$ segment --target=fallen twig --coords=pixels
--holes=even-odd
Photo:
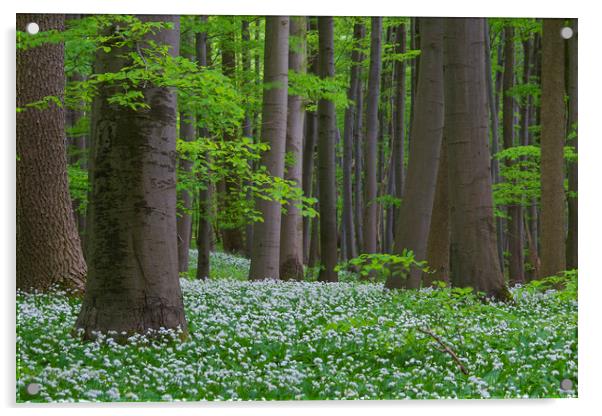
[[[432,331],[425,329],[417,328],[418,331],[428,335],[432,337],[443,349],[439,351],[448,353],[453,359],[457,364],[459,368],[465,375],[469,374],[468,370],[466,369],[455,352],[448,346],[436,335]]]

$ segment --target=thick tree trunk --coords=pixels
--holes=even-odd
[[[568,128],[569,134],[574,133],[574,137],[569,142],[577,154],[578,148],[577,123],[578,121],[578,69],[577,65],[578,51],[578,23],[577,19],[572,19],[572,27],[574,32],[573,36],[568,42],[568,93],[569,97],[568,120]],[[577,162],[569,163],[568,170],[568,184],[569,188],[568,205],[568,228],[567,245],[566,250],[567,254],[566,265],[567,269],[574,269],[578,267],[578,168]]]
[[[264,89],[262,115],[262,139],[269,143],[270,149],[262,155],[262,163],[272,176],[282,178],[284,173],[284,161],[286,141],[287,119],[289,25],[289,16],[266,16],[264,75],[264,84],[270,86]],[[268,278],[279,279],[280,263],[281,207],[279,201],[268,201],[258,198],[256,202],[257,208],[264,220],[255,224],[253,235],[253,246],[249,276],[250,280],[259,280]]]
[[[323,281],[333,282],[339,280],[335,269],[337,262],[337,227],[335,145],[336,137],[335,114],[335,106],[333,101],[322,98],[318,104],[318,126],[319,131],[318,150],[318,169],[320,212],[320,238],[321,268],[318,280]],[[332,17],[318,17],[319,41],[319,58],[320,78],[325,79],[331,79],[335,77],[334,52],[334,23]]]
[[[151,107],[147,110],[135,110],[108,103],[107,98],[117,92],[116,87],[101,86],[93,104],[92,121],[90,221],[89,274],[82,306],[75,327],[83,330],[84,339],[94,338],[93,332],[117,331],[119,339],[151,329],[180,329],[188,333],[178,275],[176,217],[176,98],[173,89],[149,85],[142,88],[145,102]],[[173,30],[162,30],[153,35],[147,35],[144,42],[151,41],[170,47],[170,53],[177,56],[179,41],[179,17],[171,15],[138,16],[142,22],[156,21],[169,22],[175,26]],[[95,73],[101,74],[118,71],[130,62],[125,60],[130,49],[108,45],[113,47],[109,53],[97,50]]]
[[[29,108],[16,114],[16,146],[17,154],[16,187],[17,191],[16,212],[16,254],[17,262],[16,287],[23,290],[46,290],[55,284],[77,291],[82,291],[87,271],[74,218],[68,187],[64,131],[65,125],[65,111],[52,102],[46,109]],[[48,96],[56,96],[63,102],[65,81],[64,68],[64,43],[42,45],[28,50],[17,49],[16,99],[19,108]],[[17,29],[24,32],[28,23],[36,21],[41,31],[64,30],[64,15],[54,14],[17,14]]]
[[[514,29],[511,25],[507,25],[505,29],[504,60],[503,91],[503,131],[504,147],[508,149],[514,146],[514,111],[515,105],[514,100],[510,93],[514,85]],[[507,231],[509,255],[510,253],[508,272],[510,285],[512,285],[524,282],[523,228],[523,218],[521,204],[512,204],[507,207],[508,213]],[[514,163],[510,160],[506,160],[506,166],[510,167]]]
[[[208,279],[210,275],[210,253],[213,243],[213,229],[211,221],[212,204],[213,194],[211,181],[207,179],[203,181],[203,186],[199,192],[199,208],[198,215],[199,219],[197,233],[197,246],[198,254],[196,279]],[[196,34],[196,55],[197,65],[201,68],[208,66],[208,55],[207,32],[201,32]],[[207,129],[198,127],[201,125],[202,117],[197,118],[197,129],[199,137],[208,137]],[[207,23],[207,16],[200,16],[201,23]]]
[[[491,172],[493,184],[497,184],[500,180],[499,167],[499,161],[494,156],[499,152],[498,112],[496,99],[497,99],[493,86],[493,78],[491,64],[491,55],[489,29],[488,23],[485,21],[485,31],[484,35],[485,45],[485,58],[486,72],[487,94],[491,125]],[[503,240],[504,240],[503,231],[503,219],[499,217],[495,217],[496,229],[496,235],[498,251],[498,256],[500,267],[503,273],[504,267]]]
[[[449,283],[450,263],[450,230],[449,207],[449,184],[448,177],[447,146],[444,127],[438,168],[436,192],[433,207],[427,247],[426,261],[431,272],[423,274],[423,286],[431,286],[435,281],[441,281]]]
[[[377,194],[377,152],[379,123],[378,112],[380,89],[381,67],[382,21],[382,17],[372,17],[371,26],[370,66],[366,115],[366,128],[367,126],[365,149],[365,200],[363,228],[363,253],[375,253],[377,248],[377,214],[378,204],[376,200]]]
[[[179,272],[188,272],[188,267],[189,254],[192,226],[192,218],[191,214],[192,206],[192,196],[188,190],[183,190],[179,192],[178,198],[181,206],[178,210],[177,220],[178,252],[178,268]],[[194,118],[187,110],[184,103],[179,103],[180,116],[179,129],[179,138],[184,141],[189,142],[194,141],[196,137],[194,122]],[[182,176],[189,176],[193,165],[192,161],[182,158],[178,158],[179,168]],[[193,42],[192,35],[182,40],[182,43],[186,42],[192,44]],[[181,55],[187,59],[194,60],[193,56],[189,54],[185,55]]]
[[[563,149],[564,145],[566,126],[564,95],[565,95],[565,43],[560,34],[563,23],[563,19],[543,19],[542,49],[542,83],[541,106],[541,243],[542,277],[554,275],[566,269],[565,232],[565,223],[564,166]]]
[[[362,53],[357,49],[364,36],[365,30],[363,24],[357,23],[354,26],[354,48],[351,54],[350,82],[347,94],[350,103],[345,112],[344,131],[343,142],[344,140],[343,167],[343,221],[345,232],[345,243],[346,251],[344,257],[348,259],[357,257],[357,247],[355,235],[356,234],[353,211],[353,198],[352,175],[354,127],[356,117],[358,113],[357,102],[357,97]]]
[[[286,213],[282,215],[280,254],[280,277],[284,280],[303,280],[303,220],[299,209],[294,206],[297,201],[290,201]],[[291,156],[293,163],[286,167],[285,178],[296,183],[296,186],[302,188],[303,135],[305,112],[302,96],[294,96],[288,95],[288,115],[286,133],[286,153]],[[290,36],[296,40],[289,50],[289,70],[302,74],[306,72],[306,17],[292,17],[290,21]]]
[[[484,18],[448,18],[445,22],[444,53],[445,69],[445,119],[448,156],[448,176],[450,184],[451,265],[452,269],[451,281],[455,286],[464,287],[468,286],[500,299],[507,299],[509,294],[498,262],[493,210],[489,153],[487,146],[487,115],[485,66],[483,62],[484,50]]]
[[[398,220],[394,253],[401,254],[404,249],[412,250],[417,260],[425,260],[427,244],[437,181],[437,173],[443,130],[444,111],[443,82],[443,20],[435,18],[420,18],[419,22],[421,33],[422,54],[418,84],[416,92],[415,115],[412,125],[412,139],[410,146],[407,182]],[[386,283],[387,288],[420,288],[422,271],[413,268],[407,276],[402,276],[402,271],[395,267]]]

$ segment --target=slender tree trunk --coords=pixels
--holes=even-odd
[[[393,166],[393,170],[396,193],[395,197],[402,199],[403,195],[405,183],[404,170],[404,161],[405,157],[404,153],[405,143],[405,116],[406,108],[405,104],[406,88],[406,70],[405,61],[397,61],[395,70],[396,74],[395,100],[394,121],[394,131],[392,151],[395,157]],[[397,53],[402,54],[406,52],[406,34],[405,25],[401,24],[397,29]]]
[[[336,131],[335,120],[335,106],[333,101],[322,98],[318,104],[318,123],[319,129],[318,152],[318,169],[320,212],[320,234],[321,262],[322,266],[318,279],[322,281],[333,282],[339,280],[335,269],[337,262],[337,240],[336,181],[335,150]],[[325,79],[331,79],[335,77],[334,52],[334,23],[332,17],[318,17],[319,41],[319,58],[320,78]]]
[[[422,54],[418,84],[416,92],[415,117],[412,126],[412,140],[410,144],[408,174],[404,198],[399,214],[394,253],[401,254],[404,249],[412,250],[417,260],[425,260],[427,244],[437,181],[437,173],[443,130],[444,109],[443,84],[443,20],[435,18],[420,18],[419,22],[421,30]],[[422,271],[413,268],[407,276],[402,276],[401,270],[395,267],[386,282],[387,288],[420,288]]]
[[[87,271],[73,214],[73,210],[69,193],[66,168],[65,135],[65,111],[52,102],[46,109],[29,108],[17,113],[16,124],[17,130],[16,139],[17,161],[16,182],[17,186],[16,223],[17,288],[24,290],[46,290],[55,284],[82,292]],[[63,102],[65,81],[64,68],[64,43],[51,44],[47,43],[31,49],[17,49],[16,103],[19,108],[48,96],[56,96]],[[17,14],[17,29],[25,32],[27,23],[36,22],[42,31],[64,30],[64,14]]]
[[[365,185],[366,183],[365,195],[363,249],[363,253],[375,253],[377,248],[377,212],[378,204],[376,200],[377,194],[377,152],[379,123],[378,114],[379,99],[380,93],[381,63],[382,23],[382,18],[378,17],[372,17],[371,30],[370,63],[366,116],[367,130],[365,148]]]
[[[287,207],[287,213],[282,215],[280,255],[280,277],[284,280],[303,280],[303,220],[299,209],[294,206],[297,201],[291,201]],[[292,164],[286,167],[285,178],[296,183],[296,186],[302,188],[303,135],[305,112],[302,97],[297,95],[288,95],[288,115],[286,135],[286,153],[291,156]],[[289,70],[302,74],[306,73],[306,17],[291,17],[290,22],[290,35],[295,41],[291,46],[289,52]]]
[[[116,92],[115,87],[101,86],[93,104],[92,122],[90,223],[89,272],[85,295],[75,328],[82,329],[84,339],[92,339],[94,330],[104,333],[110,330],[118,332],[120,339],[151,329],[180,329],[188,333],[179,281],[177,258],[175,154],[176,148],[176,98],[173,89],[148,85],[141,90],[150,109],[137,111],[108,103],[107,98]],[[175,29],[159,31],[145,37],[144,41],[169,46],[171,54],[177,55],[179,43],[179,16],[139,16],[142,22],[159,21],[172,23]],[[112,50],[106,54],[101,48],[97,52],[95,73],[100,74],[117,71],[130,63],[127,57],[131,49],[111,44]]]
[[[574,132],[574,137],[570,139],[569,144],[573,146],[576,154],[578,150],[577,121],[578,123],[578,73],[577,69],[578,47],[578,23],[577,19],[572,19],[573,36],[568,42],[568,93],[569,97],[568,120],[568,130],[571,136]],[[568,169],[568,184],[569,188],[568,203],[568,219],[567,256],[566,265],[567,269],[574,269],[578,267],[578,198],[577,194],[578,190],[578,164],[574,162],[569,164]]]
[[[239,181],[236,177],[226,177],[218,186],[219,191],[218,195],[222,201],[220,209],[224,212],[229,220],[230,224],[222,224],[220,228],[224,252],[235,253],[242,253],[245,248],[243,236],[243,228],[240,223],[240,214],[236,208],[236,201],[240,196],[240,189],[241,185]],[[235,37],[234,32],[228,32],[222,42],[221,48],[222,64],[222,73],[234,81],[236,69],[236,60]],[[225,133],[224,140],[234,140],[233,134]]]
[[[555,275],[566,269],[565,226],[564,164],[563,149],[564,145],[566,126],[564,95],[565,91],[565,45],[560,33],[563,23],[563,19],[543,19],[542,49],[542,84],[541,107],[541,245],[542,277]]]
[[[243,18],[241,25],[242,55],[243,79],[243,83],[250,84],[256,81],[248,76],[251,72],[251,61],[249,53],[250,43],[250,38],[249,21]],[[247,107],[245,110],[245,114],[242,127],[242,131],[243,137],[253,138],[253,119],[251,110]],[[246,257],[250,258],[252,250],[252,246],[253,222],[249,220],[245,226],[245,253]],[[249,204],[252,204],[253,198],[251,190],[247,190],[246,199]],[[249,165],[250,169],[253,169],[253,162],[249,160]],[[250,183],[246,183],[246,185],[250,185]]]
[[[282,178],[284,173],[284,161],[286,141],[287,118],[288,70],[289,27],[289,16],[266,16],[264,75],[264,84],[268,86],[264,89],[262,115],[262,139],[269,143],[270,149],[262,155],[262,163],[272,176]],[[256,205],[264,221],[255,224],[253,235],[253,246],[249,276],[250,280],[259,280],[268,278],[279,279],[280,257],[281,207],[279,201],[267,201],[257,197]]]
[[[309,247],[308,262],[308,267],[314,267],[318,265],[320,261],[320,224],[319,217],[311,218],[311,231]],[[316,197],[319,195],[319,182],[317,177],[313,180],[315,181],[314,192],[313,196]],[[321,213],[319,199],[315,208],[319,212]]]
[[[198,216],[197,246],[198,254],[196,279],[208,279],[210,275],[210,252],[213,242],[213,229],[211,221],[212,203],[213,198],[211,181],[207,179],[203,183],[198,195],[199,199]],[[208,55],[207,34],[206,30],[196,34],[196,57],[197,63],[200,68],[206,67],[208,63]],[[197,129],[199,137],[208,137],[206,128],[200,127],[203,118],[200,115],[197,120]],[[200,20],[204,25],[207,21],[207,16],[201,16]]]
[[[361,67],[360,72],[358,87],[356,95],[357,99],[357,112],[354,127],[354,149],[355,157],[354,180],[354,193],[355,197],[354,204],[354,219],[358,252],[363,252],[364,243],[363,234],[363,216],[362,216],[364,204],[363,193],[363,179],[362,175],[364,162],[364,154],[363,149],[364,145],[363,134],[363,87],[361,77]],[[363,55],[361,60],[363,61]]]
[[[178,265],[179,272],[188,272],[188,264],[192,225],[191,211],[192,209],[192,196],[188,190],[183,190],[179,193],[178,198],[181,203],[181,208],[178,209],[177,221]],[[194,141],[196,137],[194,122],[194,118],[187,110],[184,103],[179,103],[180,118],[179,129],[179,138],[184,141],[189,142]],[[178,163],[182,176],[189,176],[192,169],[192,161],[182,158],[178,158]],[[193,42],[192,35],[182,39],[182,43],[186,42],[192,44]],[[183,57],[191,60],[195,59],[189,54],[182,54]]]
[[[355,228],[353,210],[352,168],[353,156],[354,123],[358,112],[357,103],[357,99],[360,71],[361,60],[362,56],[359,50],[359,44],[363,39],[365,30],[363,24],[357,23],[354,26],[354,47],[352,51],[351,58],[350,82],[347,95],[348,99],[350,103],[345,112],[344,133],[343,175],[343,221],[346,233],[346,248],[345,259],[353,258],[357,257],[357,248],[355,236]]]
[[[494,156],[499,152],[498,112],[495,92],[493,86],[493,78],[491,64],[491,55],[490,42],[489,27],[487,22],[485,22],[485,32],[484,36],[485,42],[485,58],[486,72],[487,94],[491,125],[491,172],[493,184],[500,183],[499,162]],[[503,228],[504,224],[502,218],[496,216],[495,220],[496,224],[496,235],[500,267],[503,273],[504,267],[503,240]]]
[[[509,94],[514,86],[514,28],[509,24],[505,28],[504,61],[503,90],[503,129],[504,147],[508,149],[514,146],[514,111],[515,105],[513,97]],[[507,207],[508,213],[508,246],[510,255],[508,272],[511,285],[524,282],[524,266],[523,243],[522,237],[523,233],[523,218],[521,204],[512,204]],[[513,165],[512,160],[507,160],[505,164],[509,167]]]
[[[486,82],[485,67],[483,63],[484,49],[484,18],[447,18],[445,22],[444,53],[445,69],[445,119],[448,156],[448,175],[450,187],[451,265],[452,269],[451,280],[455,286],[464,287],[468,286],[505,301],[510,295],[505,285],[503,276],[498,262],[494,222],[489,154],[487,147],[487,129]]]

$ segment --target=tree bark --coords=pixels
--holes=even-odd
[[[568,93],[569,97],[568,120],[568,125],[569,133],[574,133],[574,137],[568,143],[574,147],[575,154],[578,150],[577,121],[578,123],[578,69],[577,65],[578,55],[578,23],[577,19],[572,19],[572,26],[574,33],[568,42],[567,48],[568,58]],[[578,168],[577,162],[569,163],[568,170],[568,183],[570,195],[568,197],[568,217],[567,256],[566,265],[567,269],[574,269],[578,267]]]
[[[221,224],[220,228],[223,246],[224,251],[230,253],[242,253],[245,248],[243,232],[243,227],[239,224],[240,218],[240,214],[236,209],[236,201],[240,196],[240,183],[237,177],[226,177],[222,182],[218,184],[218,200],[222,199],[220,210],[227,214],[229,224]],[[222,73],[230,78],[234,81],[236,69],[236,59],[235,38],[234,31],[229,31],[223,39],[221,46],[222,66]],[[229,141],[235,139],[231,133],[225,133],[224,140]]]
[[[141,87],[145,101],[151,107],[146,110],[134,110],[107,102],[107,98],[119,91],[116,86],[102,85],[93,103],[92,122],[90,220],[89,275],[82,305],[75,327],[83,330],[84,339],[94,338],[93,332],[117,331],[119,339],[151,329],[181,329],[186,334],[187,328],[178,273],[176,219],[176,99],[173,89],[151,85]],[[179,17],[171,15],[137,16],[143,22],[159,21],[172,23],[174,28],[147,35],[142,43],[153,42],[170,47],[170,54],[177,55],[179,43]],[[127,57],[131,49],[111,44],[111,52],[97,51],[95,73],[101,74],[118,71],[130,63]]]
[[[210,278],[210,253],[213,243],[213,229],[211,221],[212,203],[213,198],[212,185],[211,181],[206,178],[203,183],[198,195],[199,199],[199,218],[197,234],[197,247],[198,253],[196,278],[201,280]],[[203,31],[196,34],[196,57],[198,68],[205,68],[208,64],[208,55],[207,32]],[[208,133],[206,129],[201,127],[202,115],[197,118],[197,129],[199,137],[207,137]],[[207,16],[200,16],[201,23],[205,24],[207,21]]]
[[[41,109],[28,108],[16,115],[16,146],[17,154],[16,187],[17,191],[16,212],[16,252],[17,264],[16,287],[23,290],[46,290],[55,284],[82,292],[87,271],[73,214],[73,210],[69,193],[66,168],[67,164],[65,148],[65,111],[53,102],[47,108]],[[65,81],[64,68],[64,43],[42,45],[28,50],[17,49],[16,103],[19,108],[48,96],[54,96],[63,101]],[[42,31],[64,30],[64,15],[54,14],[17,14],[17,29],[25,32],[27,23],[36,22]]]
[[[294,205],[297,201],[290,201],[286,213],[282,215],[280,254],[280,277],[284,280],[303,280],[303,219],[299,210]],[[288,115],[286,133],[286,152],[294,162],[286,168],[285,178],[296,183],[297,187],[302,188],[303,135],[303,131],[305,114],[303,98],[297,95],[288,95]],[[290,36],[296,40],[289,49],[289,70],[299,73],[306,73],[306,17],[291,17],[290,22]]]
[[[265,165],[270,175],[282,178],[284,173],[284,160],[286,141],[287,116],[288,71],[289,26],[289,16],[266,16],[264,75],[264,87],[262,115],[262,139],[269,143],[270,149],[262,155],[262,164]],[[281,207],[279,201],[267,201],[257,197],[256,205],[264,221],[255,224],[253,235],[253,246],[249,276],[250,280],[259,280],[268,278],[279,279],[280,259]]]
[[[566,125],[564,96],[565,92],[565,43],[560,34],[563,23],[563,19],[543,19],[542,49],[542,84],[541,107],[541,247],[542,277],[552,276],[566,269],[565,228],[564,162],[563,150],[565,137]]]
[[[244,76],[243,77],[243,82],[250,84],[257,81],[250,78],[248,74],[251,72],[251,61],[249,53],[250,45],[250,29],[249,22],[244,16],[241,25],[242,55],[242,67]],[[253,138],[253,119],[251,110],[247,107],[245,110],[245,114],[242,127],[242,133],[243,137]],[[245,256],[250,258],[252,250],[253,236],[253,222],[249,220],[245,227]],[[253,199],[252,191],[248,190],[246,196],[247,201],[251,206]],[[253,162],[249,160],[249,165],[250,169],[253,169]]]
[[[515,105],[513,97],[509,94],[514,86],[514,29],[509,23],[505,28],[504,59],[503,90],[503,131],[504,147],[508,149],[514,146],[514,113]],[[523,218],[521,204],[511,204],[507,206],[508,213],[507,232],[509,255],[510,253],[508,272],[510,285],[519,284],[524,282],[523,228]],[[513,161],[507,159],[506,166],[510,168],[513,164]]]
[[[178,268],[179,272],[188,272],[188,267],[189,254],[192,226],[192,219],[191,215],[192,205],[192,196],[188,190],[180,190],[178,198],[181,202],[181,208],[178,209],[177,221],[178,251]],[[179,132],[179,138],[184,141],[189,142],[196,140],[194,121],[194,117],[186,110],[184,103],[180,103],[179,108],[180,113]],[[178,163],[182,176],[189,176],[193,165],[192,161],[182,158],[178,158]],[[192,44],[193,42],[192,36],[188,36],[182,39],[182,43],[186,42]],[[190,54],[182,54],[183,57],[192,60],[195,58]]]
[[[417,260],[425,260],[427,244],[437,181],[437,173],[443,130],[444,113],[443,78],[443,20],[435,18],[420,18],[422,53],[416,93],[415,116],[412,126],[412,139],[410,146],[408,172],[404,199],[399,214],[394,252],[400,255],[404,249],[412,250]],[[402,276],[401,270],[395,267],[386,282],[387,288],[420,288],[422,271],[413,268],[407,276]]]
[[[350,81],[347,96],[350,103],[345,112],[344,132],[343,139],[344,143],[343,164],[343,223],[345,227],[345,243],[346,249],[345,258],[349,259],[357,257],[357,247],[355,235],[356,231],[355,228],[353,210],[353,189],[352,185],[354,132],[353,129],[358,112],[357,101],[358,86],[360,81],[361,52],[359,50],[359,45],[364,36],[365,29],[361,23],[354,24],[354,40],[351,58]]]
[[[318,170],[320,210],[320,239],[321,267],[318,280],[322,281],[335,282],[338,278],[335,268],[337,263],[337,233],[336,182],[335,149],[336,134],[335,117],[335,103],[329,99],[321,98],[318,103]],[[332,17],[318,17],[319,43],[319,65],[320,79],[332,79],[335,75],[334,52],[334,23]]]
[[[444,129],[438,167],[436,191],[433,206],[431,222],[428,239],[426,259],[429,268],[433,273],[423,273],[423,286],[430,286],[436,281],[442,281],[449,284],[450,264],[450,229],[449,206],[449,184],[448,177],[447,146]]]
[[[370,66],[366,115],[366,122],[367,126],[365,149],[365,200],[363,228],[363,253],[375,253],[377,248],[377,214],[378,204],[376,200],[377,194],[377,152],[379,123],[378,112],[380,90],[381,66],[382,22],[382,17],[372,17],[371,24]]]
[[[497,248],[494,223],[489,154],[487,146],[487,115],[485,66],[483,62],[484,50],[484,18],[449,18],[445,20],[444,53],[445,71],[445,119],[448,156],[448,175],[450,186],[451,269],[451,281],[455,286],[464,287],[468,286],[502,300],[508,299],[510,295],[505,285],[497,257]]]
[[[361,66],[356,96],[357,98],[357,112],[354,124],[354,150],[355,156],[354,179],[354,193],[355,197],[354,204],[354,220],[356,236],[357,252],[363,252],[364,243],[363,234],[363,209],[364,205],[363,190],[363,179],[362,175],[364,162],[364,154],[363,149],[364,145],[363,118],[364,114],[363,101],[363,96],[364,92],[361,77]],[[363,53],[360,60],[363,61]]]
[[[487,94],[491,125],[491,172],[493,184],[497,184],[500,180],[499,167],[499,161],[494,156],[499,152],[498,112],[496,99],[498,99],[494,90],[493,79],[491,64],[491,55],[489,29],[488,24],[486,20],[484,37],[485,43],[485,58],[486,72]],[[498,257],[502,273],[504,269],[504,260],[503,243],[504,239],[503,232],[503,219],[499,217],[495,217],[496,229],[496,235],[498,251]]]

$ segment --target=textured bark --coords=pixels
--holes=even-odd
[[[89,250],[89,274],[82,306],[75,327],[83,330],[84,339],[94,338],[93,331],[106,332],[111,330],[121,334],[142,333],[149,329],[180,328],[187,334],[187,327],[178,275],[176,219],[176,98],[173,89],[146,85],[141,89],[149,109],[137,111],[108,103],[107,98],[118,91],[119,87],[101,86],[93,103],[91,139],[91,184],[89,227],[91,236]],[[138,16],[142,22],[159,21],[174,23],[174,30],[162,30],[153,35],[149,35],[141,42],[152,41],[170,47],[170,53],[177,56],[179,41],[179,16]],[[98,49],[94,73],[116,72],[129,63],[126,59],[129,49],[114,46],[108,54]]]
[[[514,113],[515,105],[513,97],[509,94],[514,86],[514,28],[509,24],[505,28],[504,59],[503,92],[503,131],[504,147],[508,149],[514,146]],[[523,218],[521,204],[512,204],[507,207],[508,214],[507,231],[509,256],[508,273],[509,281],[511,285],[524,282],[523,228]],[[506,160],[506,166],[511,167],[514,162],[510,160]]]
[[[572,27],[574,32],[573,36],[568,42],[567,48],[568,58],[568,93],[569,97],[568,120],[569,133],[574,132],[576,136],[568,143],[573,146],[576,153],[578,150],[578,138],[577,133],[578,111],[578,68],[577,64],[578,52],[578,24],[577,19],[572,19]],[[566,265],[567,269],[574,269],[578,267],[578,197],[576,193],[578,192],[578,164],[576,162],[568,164],[568,179],[569,191],[576,194],[568,195],[568,228],[567,245],[566,250],[567,254]]]
[[[488,23],[485,21],[485,31],[484,35],[485,47],[485,55],[487,94],[491,131],[491,172],[493,184],[497,184],[500,180],[499,167],[499,161],[494,156],[498,153],[499,149],[498,115],[496,99],[496,95],[494,91],[493,84],[491,62],[491,55],[489,29]],[[498,251],[498,257],[501,270],[504,271],[503,236],[503,220],[499,217],[495,217],[496,229],[496,235]]]
[[[395,196],[400,199],[403,197],[405,182],[404,174],[405,126],[405,117],[406,75],[405,77],[406,70],[405,61],[397,61],[395,69],[396,76],[395,93],[395,101],[393,139],[393,143],[392,150],[395,157],[393,160],[393,170],[395,186]],[[405,24],[400,24],[397,29],[397,53],[401,54],[406,52],[406,35]]]
[[[286,140],[287,113],[288,73],[289,24],[289,17],[275,16],[267,16],[266,20],[264,74],[264,84],[269,87],[264,87],[262,115],[262,139],[269,143],[270,149],[262,155],[262,163],[271,175],[282,178],[284,173],[284,160]],[[253,234],[253,244],[249,276],[250,280],[259,280],[269,278],[278,279],[280,267],[280,251],[281,207],[279,201],[268,201],[258,198],[256,202],[257,208],[264,220],[255,224]]]
[[[16,254],[17,264],[16,287],[23,290],[37,289],[44,290],[55,284],[78,291],[82,291],[87,271],[74,218],[68,187],[64,131],[65,125],[65,113],[63,109],[52,103],[45,109],[30,108],[16,114],[16,148],[18,157],[16,175]],[[16,88],[17,108],[51,95],[63,100],[65,83],[64,68],[64,44],[45,44],[28,50],[17,49],[17,63]],[[29,22],[37,22],[41,31],[64,30],[64,15],[52,14],[17,14],[17,30],[24,31]]]
[[[286,213],[282,215],[280,254],[280,278],[284,280],[303,280],[303,220],[300,210],[293,205],[300,201],[290,201]],[[285,178],[296,183],[296,186],[302,188],[303,135],[305,113],[304,109],[303,98],[297,95],[288,95],[288,115],[286,133],[286,152],[294,162],[286,167]],[[291,44],[289,52],[289,70],[299,73],[306,73],[306,17],[291,17],[290,22],[290,36],[295,38],[295,42]]]
[[[355,235],[356,233],[354,221],[353,206],[353,188],[352,183],[353,165],[354,126],[356,116],[361,109],[358,109],[357,102],[358,86],[360,82],[360,68],[362,55],[358,48],[360,43],[364,36],[365,28],[361,23],[354,24],[354,48],[351,54],[350,82],[347,94],[350,103],[345,112],[343,143],[344,148],[343,159],[343,221],[345,232],[345,248],[346,246],[345,258],[349,259],[357,257],[357,245]]]
[[[196,279],[207,279],[210,275],[210,253],[213,243],[213,229],[211,221],[211,211],[213,195],[211,182],[207,180],[203,182],[204,188],[199,190],[199,219],[197,233],[197,246],[198,254]],[[208,64],[208,55],[207,32],[201,32],[196,34],[196,59],[199,67],[206,67]],[[198,127],[202,120],[201,115],[197,121],[197,127],[199,137],[207,137],[207,133],[206,129]],[[207,16],[200,16],[200,20],[203,24],[207,22]]]
[[[320,212],[320,240],[321,266],[318,280],[333,282],[339,280],[335,268],[337,261],[337,227],[335,145],[336,136],[335,115],[335,106],[333,101],[322,98],[318,104],[318,169]],[[335,73],[334,56],[334,23],[332,17],[318,17],[319,41],[319,70],[321,79],[334,78]]]
[[[468,286],[503,300],[508,299],[509,295],[497,258],[497,248],[494,223],[489,154],[487,146],[487,115],[485,66],[483,62],[484,48],[484,18],[449,18],[445,20],[444,53],[445,71],[445,119],[448,156],[448,175],[450,185],[451,271],[452,285],[463,287]]]
[[[378,205],[376,201],[377,193],[377,153],[379,122],[378,113],[380,91],[381,65],[382,17],[372,17],[371,24],[370,65],[366,117],[365,167],[365,200],[363,228],[363,253],[375,253],[377,248],[377,215]]]
[[[428,286],[432,285],[434,281],[443,281],[449,283],[450,263],[450,230],[449,207],[449,188],[448,173],[447,152],[445,136],[445,128],[444,128],[439,161],[435,199],[434,199],[431,222],[428,239],[426,259],[429,268],[433,273],[423,273],[423,285]]]
[[[416,92],[415,115],[412,125],[412,140],[410,144],[408,171],[406,186],[398,220],[394,253],[401,254],[404,249],[412,250],[417,260],[425,260],[427,244],[437,181],[437,173],[443,130],[444,113],[443,82],[443,20],[435,18],[420,18],[419,22],[421,30],[422,57],[419,71],[419,79]],[[385,284],[389,288],[420,288],[422,271],[413,268],[405,279],[400,270],[394,270]]]
[[[218,186],[218,197],[220,201],[220,211],[225,212],[232,224],[222,224],[220,229],[223,247],[224,251],[230,253],[242,253],[245,248],[243,231],[243,227],[239,224],[239,213],[236,209],[236,201],[240,196],[240,183],[237,177],[226,177]],[[236,61],[235,38],[234,32],[230,31],[223,37],[221,46],[222,68],[223,74],[234,80],[236,69]],[[231,134],[227,133],[223,135],[225,141],[233,140],[236,138]]]
[[[186,190],[182,190],[178,196],[183,208],[178,209],[177,223],[178,249],[178,268],[179,272],[187,272],[188,268],[189,252],[192,227],[192,217],[190,213],[192,208],[192,195]],[[189,142],[194,141],[196,137],[194,122],[194,117],[186,111],[182,103],[180,109],[179,138],[184,141]],[[182,158],[178,158],[179,168],[184,176],[189,176],[192,169],[192,161]],[[193,40],[191,35],[186,38],[182,39],[182,43],[186,42],[192,44]],[[191,60],[195,59],[190,54],[182,55],[182,56]]]
[[[311,230],[309,250],[308,259],[308,267],[314,267],[319,265],[320,259],[320,224],[319,217],[316,217],[311,220]],[[319,184],[317,176],[315,179],[314,193],[313,196],[318,198],[319,192]],[[315,209],[320,213],[320,203],[318,199]]]
[[[361,77],[361,67],[360,70],[360,80],[356,94],[357,100],[357,112],[354,125],[354,151],[355,155],[354,178],[354,218],[356,237],[357,251],[362,253],[363,247],[363,209],[364,205],[363,190],[363,179],[362,175],[363,171],[364,160],[363,143],[364,145],[363,118],[364,114],[363,99],[364,92]],[[361,59],[363,62],[363,54]]]
[[[242,62],[243,74],[250,74],[251,69],[251,62],[249,53],[250,45],[250,36],[249,21],[244,17],[241,23],[242,57]],[[243,137],[253,138],[253,119],[251,110],[247,107],[245,110],[245,114],[242,127],[242,131]],[[253,240],[252,236],[253,232],[253,222],[249,221],[245,227],[245,253],[246,257],[250,258],[252,250],[252,244]],[[251,205],[253,198],[252,191],[248,189],[246,196],[247,202]],[[249,78],[248,75],[244,75],[243,79],[245,83],[251,83],[256,81]],[[253,170],[253,162],[249,160],[249,167]]]
[[[565,232],[565,199],[563,183],[564,179],[564,165],[563,150],[566,128],[565,105],[564,101],[565,87],[565,43],[560,34],[563,23],[563,19],[543,19],[542,49],[542,83],[541,106],[541,245],[542,277],[554,275],[566,269]]]

